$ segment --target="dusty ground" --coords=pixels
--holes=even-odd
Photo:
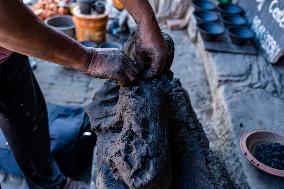
[[[189,92],[192,102],[192,104],[203,126],[205,131],[209,138],[212,149],[217,152],[218,147],[216,144],[217,137],[213,129],[211,119],[212,110],[210,93],[203,66],[196,47],[191,43],[185,31],[167,31],[174,39],[176,47],[176,53],[173,68],[175,75],[175,77],[180,78],[184,88]],[[43,92],[47,102],[52,103],[66,105],[84,105],[88,104],[96,91],[98,90],[104,81],[102,80],[89,78],[82,73],[73,70],[67,69],[57,65],[40,62],[34,72]],[[18,186],[22,183],[18,179],[10,176],[0,175],[0,181],[12,182]],[[2,186],[3,189],[10,189],[6,187],[6,188]],[[16,187],[14,185],[11,189]]]

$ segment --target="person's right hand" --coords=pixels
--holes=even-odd
[[[104,79],[109,79],[116,80],[119,84],[124,85],[125,85],[134,80],[135,80],[138,75],[142,70],[144,65],[140,65],[131,60],[122,50],[118,49],[91,49],[92,52],[91,52],[93,56],[91,61],[86,67],[86,71],[85,69],[86,74],[87,74],[93,77]]]

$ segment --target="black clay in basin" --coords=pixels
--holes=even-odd
[[[200,23],[202,24],[198,24],[198,28],[203,38],[208,41],[212,41],[219,40],[223,35],[225,31],[225,30],[224,26],[220,23]]]
[[[216,22],[219,20],[219,17],[217,13],[212,11],[196,11],[193,13],[195,18],[198,23]]]
[[[253,40],[254,36],[255,36],[253,31],[249,28],[245,27],[231,27],[227,30],[229,31],[229,35],[231,39],[232,43],[236,44],[237,45],[243,45],[247,43],[249,41]]]
[[[218,4],[218,9],[222,14],[229,15],[242,15],[244,14],[244,10],[239,6],[234,4],[220,4],[219,6]]]
[[[246,26],[248,23],[247,19],[242,16],[238,15],[227,15],[222,17],[224,18],[222,19],[225,24],[227,27],[234,26]]]
[[[213,2],[205,0],[194,0],[193,3],[193,8],[194,6],[195,10],[208,11],[216,10],[216,6]]]

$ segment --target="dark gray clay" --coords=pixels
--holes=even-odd
[[[245,27],[229,27],[228,32],[229,30],[229,35],[231,39],[232,43],[236,44],[237,45],[244,45],[249,41],[253,40],[254,36],[254,32],[249,28]]]
[[[194,0],[193,2],[193,6],[195,10],[206,11],[212,11],[216,10],[216,6],[215,3],[211,2],[212,1],[202,0]]]
[[[46,20],[45,21],[46,24],[55,29],[62,32],[63,33],[73,38],[75,38],[75,25],[73,21],[72,16],[64,15],[57,15],[59,16],[54,16],[49,18]]]
[[[222,17],[222,19],[226,27],[237,26],[244,26],[248,25],[248,22],[246,18],[242,16],[238,15],[226,15]]]
[[[244,14],[244,10],[239,6],[234,4],[219,4],[218,7],[218,9],[222,14],[227,15],[242,15]]]
[[[219,23],[202,23],[197,25],[198,29],[200,32],[203,38],[208,41],[217,41],[221,39],[225,32],[225,28],[224,28],[223,24]]]
[[[95,4],[95,11],[99,14],[103,14],[105,11],[105,3],[101,1],[97,1]]]
[[[92,102],[86,108],[93,130],[97,135],[97,146],[96,189],[186,189],[190,188],[223,189],[231,189],[232,186],[227,173],[221,166],[218,160],[213,154],[209,147],[209,142],[191,106],[190,98],[177,79],[172,79],[173,74],[170,70],[174,54],[174,46],[173,42],[169,36],[165,34],[165,39],[168,45],[169,55],[165,71],[161,77],[149,80],[143,78],[132,83],[130,86],[122,87],[111,81],[107,81],[103,86],[95,95]],[[129,40],[127,47],[126,52],[132,59],[136,56],[134,44],[134,40]]]
[[[219,21],[219,17],[217,13],[213,11],[194,11],[193,15],[194,15],[197,22],[198,23],[216,22]]]
[[[78,0],[79,6],[79,7],[81,14],[91,14],[92,8],[95,1],[96,0]]]

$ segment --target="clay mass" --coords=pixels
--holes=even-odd
[[[254,151],[254,155],[256,159],[268,166],[276,169],[283,170],[284,170],[284,145],[282,145],[278,143],[269,143],[267,144],[263,144],[257,145]]]
[[[145,79],[138,80],[126,87],[121,87],[111,81],[107,81],[103,86],[95,95],[92,102],[85,108],[90,118],[93,131],[97,134],[96,185],[96,189],[179,189],[204,188],[209,189],[217,188],[228,189],[232,188],[228,175],[210,149],[208,140],[191,106],[190,98],[187,93],[182,87],[178,79],[173,79],[173,75],[170,69],[174,55],[174,44],[170,36],[164,34],[165,41],[167,42],[169,51],[169,56],[166,68],[161,77],[149,80]],[[125,51],[131,58],[135,59],[136,52],[135,36],[131,36],[129,40]]]

